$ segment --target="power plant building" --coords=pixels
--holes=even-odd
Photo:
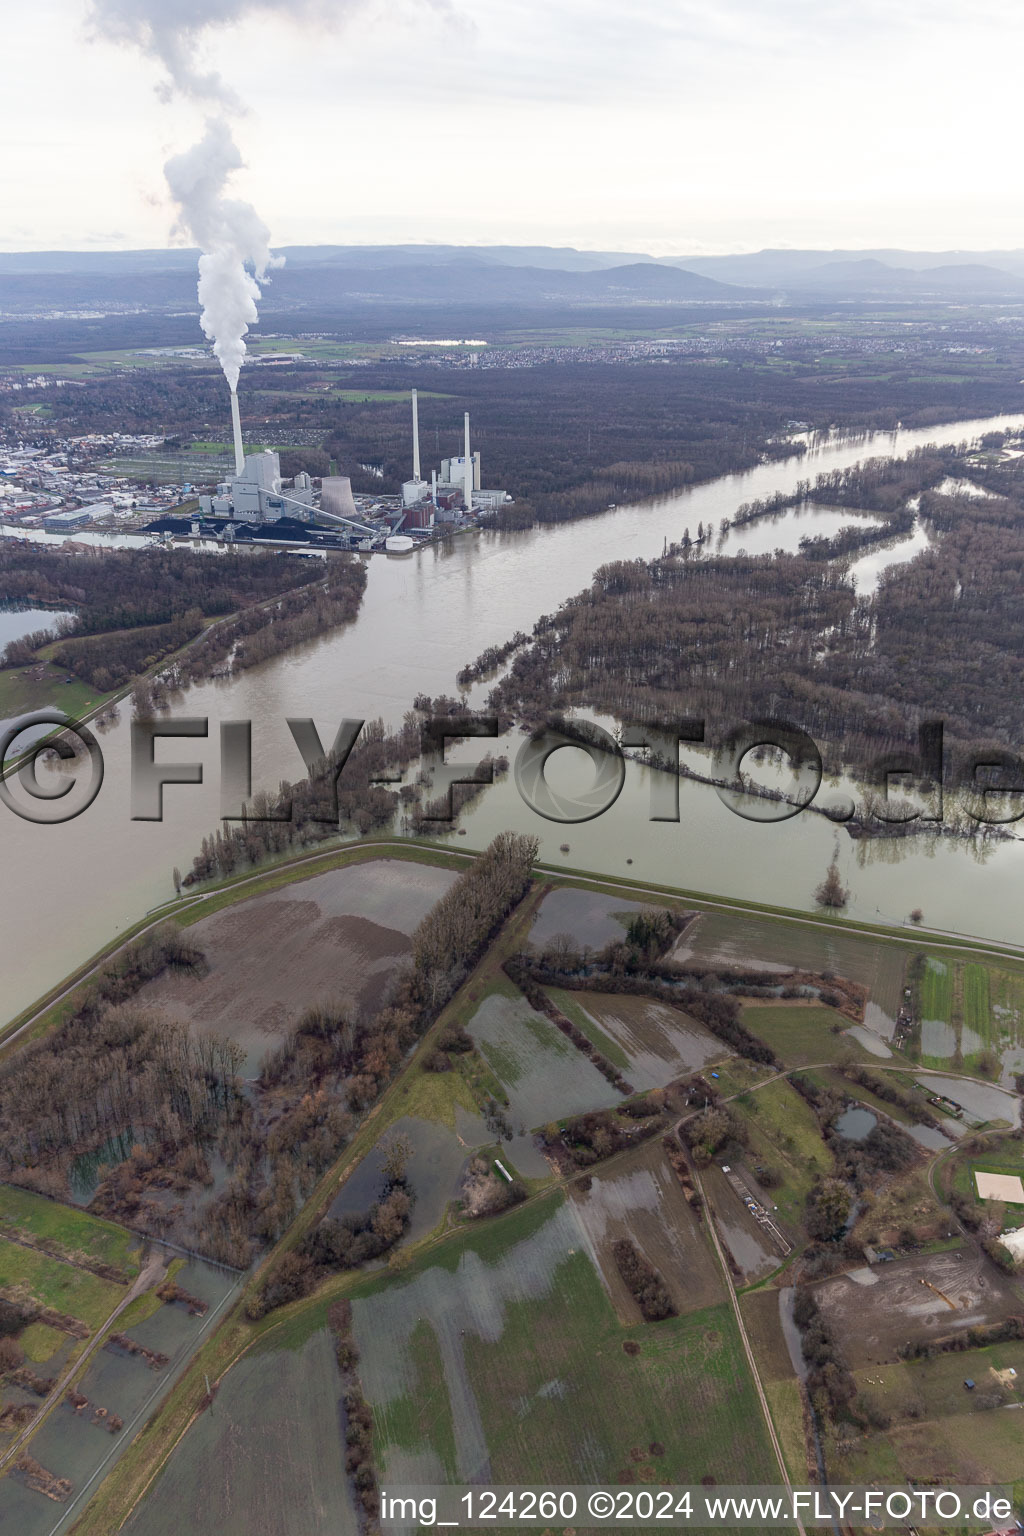
[[[206,515],[218,515],[244,521],[272,522],[297,512],[311,513],[313,509],[313,492],[310,477],[303,472],[296,476],[294,483],[287,491],[283,490],[278,453],[269,450],[244,456],[242,471],[231,481],[220,484],[214,496],[200,496],[200,512]]]

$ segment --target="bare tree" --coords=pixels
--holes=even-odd
[[[819,905],[832,909],[841,909],[846,906],[849,898],[849,890],[843,885],[838,866],[838,854],[834,854],[823,881],[816,887],[815,898]]]
[[[383,1166],[383,1171],[389,1183],[395,1184],[404,1180],[409,1160],[415,1152],[410,1138],[403,1133],[397,1133],[384,1146],[385,1156]]]

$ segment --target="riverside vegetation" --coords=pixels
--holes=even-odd
[[[18,546],[5,540],[0,548],[0,582],[7,600],[72,609],[57,616],[53,626],[9,643],[0,655],[0,670],[26,669],[51,663],[103,693],[120,689],[198,636],[216,619],[201,643],[190,648],[160,688],[199,681],[225,665],[230,670],[247,667],[356,616],[367,576],[363,564],[351,556],[332,557],[325,565],[259,550],[215,559],[183,558],[180,552],[155,549],[91,551],[88,557],[42,546]],[[142,687],[137,702],[150,709],[154,702],[152,685]]]
[[[536,843],[530,838],[504,833],[458,878],[413,934],[412,964],[395,972],[383,1007],[362,1018],[339,1008],[313,1006],[300,1017],[284,1042],[266,1054],[253,1092],[237,1076],[243,1053],[233,1042],[148,1014],[135,1000],[141,988],[168,968],[200,970],[206,959],[185,933],[169,924],[133,944],[89,982],[61,1023],[0,1064],[0,1173],[13,1182],[66,1200],[76,1160],[90,1157],[103,1165],[90,1209],[141,1230],[174,1239],[217,1259],[241,1266],[285,1231],[321,1176],[341,1151],[359,1118],[376,1099],[464,977],[469,966],[528,887]],[[403,1227],[397,1179],[386,1217],[374,1211],[367,1226],[395,1242]],[[219,1189],[213,1170],[224,1168]]]
[[[804,485],[796,496],[741,509],[740,521],[771,515],[809,499],[883,517],[887,540],[905,537],[916,516],[932,539],[915,559],[884,571],[877,591],[860,596],[849,576],[850,555],[879,543],[879,529],[855,521],[835,540],[803,539],[799,553],[728,557],[678,545],[656,561],[618,561],[599,568],[590,587],[539,623],[491,694],[490,705],[534,724],[567,707],[597,710],[634,723],[705,717],[708,740],[738,722],[773,715],[799,725],[819,745],[828,770],[866,771],[885,753],[906,749],[921,719],[943,719],[955,777],[968,771],[976,753],[1019,746],[1022,724],[1017,683],[1024,622],[1018,598],[1024,569],[1024,459],[1001,456],[1002,433],[997,447],[924,449],[901,461],[875,460]]]

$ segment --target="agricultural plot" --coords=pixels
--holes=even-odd
[[[557,887],[546,894],[540,904],[529,936],[531,945],[539,950],[559,935],[565,935],[578,947],[588,946],[597,950],[612,941],[623,940],[629,919],[647,908],[645,904],[624,900],[620,897],[573,887]]]
[[[800,969],[817,972],[830,971],[867,987],[868,995],[864,1026],[885,1041],[892,1036],[903,997],[906,956],[896,947],[847,934],[762,917],[703,912],[684,934],[676,946],[676,958],[710,964],[768,970]]]
[[[214,1531],[227,1536],[358,1536],[359,1526],[344,1465],[345,1450],[339,1404],[342,1389],[331,1336],[323,1328],[292,1347],[275,1347],[273,1333],[231,1369],[220,1387],[214,1410],[199,1417],[172,1456],[164,1472],[123,1528],[131,1536],[176,1536],[183,1531]]]
[[[517,1128],[533,1129],[553,1120],[618,1103],[622,1097],[589,1060],[579,1052],[548,1018],[532,1009],[522,997],[512,998],[494,991],[483,1000],[466,1027],[509,1098],[509,1115]]]
[[[721,1305],[660,1323],[623,1329],[590,1259],[587,1242],[572,1204],[552,1199],[491,1222],[486,1232],[467,1234],[434,1261],[423,1260],[402,1277],[381,1279],[361,1288],[353,1305],[363,1390],[374,1409],[376,1452],[383,1476],[392,1482],[491,1479],[516,1483],[616,1480],[693,1482],[708,1474],[724,1482],[738,1465],[752,1481],[770,1481],[773,1461],[729,1306]]]
[[[921,1020],[921,1062],[926,1066],[949,1069],[950,1065],[961,1066],[975,1074],[983,1067],[991,1074],[995,1065],[990,1060],[998,1057],[1001,1081],[1007,1085],[1024,1066],[1024,972],[975,962],[951,961],[926,956],[918,987]]]
[[[739,1299],[744,1322],[791,1479],[798,1484],[808,1479],[807,1449],[803,1423],[803,1403],[795,1369],[784,1334],[780,1308],[782,1293],[773,1288],[743,1292]]]
[[[137,1236],[114,1224],[86,1214],[74,1208],[9,1185],[0,1185],[0,1234],[50,1253],[53,1257],[68,1257],[81,1266],[109,1266],[130,1277],[138,1273],[140,1241]]]
[[[370,1011],[378,1005],[390,975],[410,949],[409,935],[457,877],[456,872],[410,861],[384,858],[348,865],[231,906],[195,924],[190,932],[210,963],[204,976],[167,972],[140,990],[138,1006],[187,1020],[195,1029],[233,1039],[246,1050],[245,1074],[255,1076],[261,1057],[309,1007],[318,1002],[346,1001],[355,1011]]]
[[[699,1310],[726,1299],[722,1278],[703,1229],[691,1209],[662,1147],[654,1140],[617,1159],[613,1169],[595,1173],[587,1189],[585,1180],[570,1185],[572,1201],[594,1260],[621,1321],[630,1325],[640,1320],[639,1309],[620,1274],[612,1256],[612,1245],[621,1238],[629,1238],[660,1274],[679,1314]]]
[[[814,1004],[772,1003],[746,1003],[741,1010],[741,1019],[748,1029],[771,1048],[787,1067],[801,1067],[835,1060],[841,1056],[859,1060],[868,1060],[874,1053],[867,1050],[855,1039],[851,1040],[847,1034],[848,1021],[832,1009]]]
[[[673,1080],[734,1054],[708,1030],[680,1010],[650,998],[597,992],[568,992],[551,990],[556,1005],[584,1030],[591,1042],[625,1072],[629,1081],[638,1091],[663,1087]]]
[[[702,1175],[703,1184],[722,1244],[733,1261],[737,1283],[745,1284],[768,1275],[780,1265],[786,1255],[782,1247],[754,1217],[720,1165],[714,1163]],[[758,1189],[751,1177],[744,1176],[741,1184],[771,1212],[773,1203],[772,1197]],[[738,1171],[730,1164],[730,1170],[734,1175]]]
[[[0,1295],[23,1295],[30,1297],[42,1307],[76,1318],[93,1332],[107,1317],[124,1295],[124,1287],[6,1238],[0,1238]]]
[[[966,1413],[917,1425],[902,1426],[889,1434],[903,1476],[915,1482],[943,1482],[947,1487],[962,1484],[1014,1483],[1024,1475],[1024,1460],[1018,1415],[999,1413],[988,1415]]]
[[[117,1327],[142,1347],[168,1359],[167,1365],[153,1370],[144,1357],[106,1346],[95,1352],[74,1388],[86,1401],[78,1411],[65,1400],[48,1418],[28,1444],[31,1456],[57,1478],[69,1480],[73,1500],[112,1453],[116,1454],[131,1433],[136,1414],[143,1412],[165,1391],[180,1364],[215,1318],[216,1308],[235,1285],[235,1275],[198,1261],[182,1266],[177,1262],[173,1278],[184,1290],[207,1305],[208,1313],[195,1317],[186,1305],[162,1303],[150,1293],[135,1299],[120,1317]],[[0,1528],[15,1530],[22,1536],[50,1536],[59,1517],[69,1507],[29,1488],[16,1472],[0,1478]],[[67,1346],[33,1369],[47,1378],[56,1376],[71,1358]]]
[[[1010,1284],[981,1254],[961,1249],[921,1255],[831,1278],[815,1288],[817,1303],[837,1338],[852,1369],[894,1361],[900,1348],[908,1342],[938,1340],[981,1324],[996,1323],[1019,1312],[1020,1304]]]

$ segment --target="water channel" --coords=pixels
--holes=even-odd
[[[300,778],[303,768],[285,722],[288,716],[312,716],[328,741],[342,716],[399,721],[418,693],[454,693],[457,669],[584,588],[597,567],[610,560],[653,556],[701,521],[715,527],[744,501],[792,491],[799,481],[879,455],[900,455],[927,443],[958,443],[1000,426],[1020,430],[1024,417],[1010,416],[812,444],[808,453],[575,523],[511,533],[469,533],[402,558],[370,557],[365,600],[355,623],[228,681],[215,681],[193,688],[174,713],[209,717],[209,739],[160,742],[160,760],[204,763],[204,784],[167,788],[163,822],[132,822],[129,807],[129,709],[102,738],[106,777],[96,802],[72,822],[51,826],[29,824],[2,807],[5,856],[2,1016],[11,1017],[145,911],[172,895],[171,868],[187,869],[203,835],[215,828],[219,811],[218,731],[221,720],[252,721],[254,788],[275,788],[282,777]],[[539,835],[544,858],[617,875],[807,909],[836,844],[844,880],[852,887],[851,914],[877,921],[900,922],[912,908],[923,907],[927,925],[1013,941],[1020,938],[1016,919],[1024,865],[1017,840],[989,846],[984,855],[951,839],[855,843],[823,817],[808,813],[774,826],[743,821],[705,787],[682,781],[679,825],[649,822],[650,774],[631,762],[622,794],[607,815],[567,828],[541,819],[521,802],[510,776],[483,796],[464,818],[460,848],[480,847],[503,826]],[[825,508],[735,530],[723,549],[795,547],[799,537],[856,519]],[[483,703],[489,684],[480,684],[469,697],[474,707]],[[475,760],[467,745],[453,754]]]

